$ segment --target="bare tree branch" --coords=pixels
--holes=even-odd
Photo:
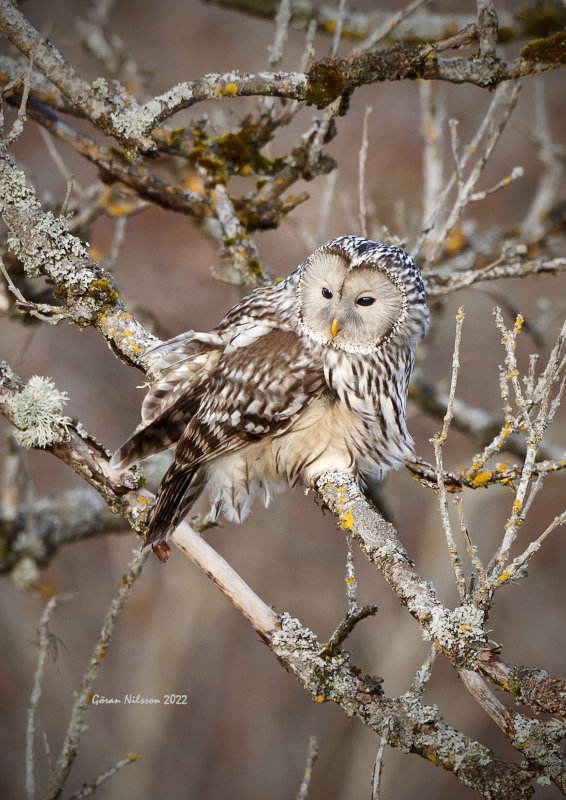
[[[477,17],[472,14],[442,14],[430,8],[414,12],[395,26],[391,25],[397,14],[377,9],[366,13],[346,7],[343,20],[342,37],[353,40],[364,40],[375,35],[375,31],[390,28],[387,37],[393,40],[407,40],[422,43],[447,39],[453,32],[455,26],[459,30],[476,23]],[[543,9],[530,7],[522,9],[523,14],[515,14],[505,10],[498,10],[499,23],[509,41],[528,36],[533,26],[544,19],[548,26],[548,33],[556,32],[564,26],[566,15],[558,13],[554,16],[545,17]],[[314,20],[318,34],[333,35],[337,17],[336,5],[315,3],[308,0],[291,0],[291,26],[304,29]],[[274,19],[278,6],[278,0],[204,0],[204,2],[245,13],[258,18]]]
[[[39,69],[65,96],[71,103],[108,134],[112,135],[128,149],[145,153],[150,153],[155,150],[155,143],[143,134],[126,108],[134,109],[137,105],[134,99],[118,86],[114,87],[115,94],[111,96],[107,95],[107,87],[100,85],[94,86],[83,80],[57,49],[51,44],[46,42],[27,20],[23,14],[7,0],[0,0],[0,32],[26,55],[32,52],[35,63]]]

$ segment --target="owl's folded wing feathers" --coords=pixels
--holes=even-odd
[[[292,331],[272,329],[247,345],[224,352],[210,378],[206,393],[197,412],[181,438],[176,453],[176,461],[192,468],[220,455],[231,452],[263,437],[281,435],[305,406],[326,388],[322,363],[313,365],[312,355],[307,352],[300,337]]]
[[[142,408],[142,422],[136,431],[113,455],[110,464],[113,469],[122,470],[133,464],[176,444],[200,404],[210,374],[218,364],[224,345],[222,338],[214,333],[197,333],[190,331],[166,342],[149,352],[157,355],[148,372],[148,377],[156,379],[144,400]]]
[[[164,540],[188,511],[202,490],[206,480],[207,466],[215,459],[263,439],[283,435],[303,409],[326,388],[322,365],[314,365],[298,335],[289,331],[273,329],[245,346],[237,347],[223,354],[210,378],[206,393],[197,412],[182,435],[175,453],[175,460],[163,479],[149,523],[146,541],[152,545]]]

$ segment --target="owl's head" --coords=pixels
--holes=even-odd
[[[419,270],[410,255],[398,247],[374,242],[360,237],[342,236],[328,242],[317,249],[298,269],[298,299],[300,324],[303,331],[319,343],[349,352],[370,352],[385,342],[400,337],[414,348],[426,331],[428,324],[428,313],[423,285]]]

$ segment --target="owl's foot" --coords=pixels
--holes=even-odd
[[[163,541],[153,545],[152,550],[153,552],[162,563],[164,563],[170,558],[171,549],[167,542]]]

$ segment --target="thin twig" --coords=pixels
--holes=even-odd
[[[111,638],[122,610],[127,600],[149,554],[147,550],[136,550],[126,572],[122,577],[120,587],[112,601],[104,620],[100,634],[96,641],[88,667],[82,679],[80,688],[76,695],[62,749],[54,768],[54,774],[49,786],[49,800],[55,800],[60,797],[72,766],[78,753],[81,736],[85,728],[84,717],[89,705],[89,698],[110,644]]]
[[[141,754],[133,753],[127,755],[106,771],[100,775],[93,781],[87,784],[83,784],[82,788],[71,795],[68,800],[84,800],[93,795],[97,788],[103,784],[111,777],[118,772],[121,768],[137,761],[141,758]]]
[[[440,86],[433,82],[420,82],[419,87],[419,95],[421,102],[421,133],[424,141],[423,156],[423,217],[422,228],[424,232],[433,216],[445,184],[443,165],[443,126],[446,114],[443,94]]]
[[[500,584],[506,582],[519,575],[531,558],[540,548],[545,539],[555,530],[566,522],[566,510],[557,515],[544,531],[537,539],[530,543],[523,553],[514,559],[499,577]]]
[[[317,247],[319,242],[324,242],[327,238],[328,224],[336,183],[339,176],[339,172],[336,168],[326,176],[319,207],[318,218],[316,232],[316,239],[311,236],[307,249],[311,250]]]
[[[315,736],[310,736],[302,782],[295,800],[306,800],[308,793],[313,772],[313,769],[319,754],[319,748],[317,740]]]
[[[128,218],[127,215],[121,215],[116,218],[114,233],[109,254],[105,260],[105,267],[110,271],[114,269],[125,242],[125,236]]]
[[[331,56],[333,58],[337,56],[341,40],[345,9],[346,4],[344,0],[339,0],[338,10],[336,23],[332,41]]]
[[[66,218],[68,210],[68,207],[71,196],[73,190],[74,176],[71,174],[67,177],[66,192],[61,208],[60,215],[62,218]]]
[[[410,692],[417,695],[422,695],[432,674],[432,667],[436,658],[438,651],[437,645],[434,642],[431,646],[426,658],[421,667],[417,671],[411,683]]]
[[[51,634],[49,633],[48,626],[57,605],[57,597],[55,596],[49,600],[41,617],[38,629],[38,659],[27,717],[26,742],[26,793],[28,800],[35,800],[35,759],[34,750],[35,726],[41,694],[45,663],[49,654]]]
[[[464,307],[460,307],[456,315],[456,325],[454,349],[453,353],[451,381],[447,408],[440,437],[441,445],[445,442],[448,434],[448,430],[452,420],[453,414],[453,407],[460,365],[459,357],[461,342],[463,324],[465,317]]]
[[[367,215],[365,199],[365,180],[366,162],[368,146],[368,120],[373,108],[369,106],[365,109],[362,132],[362,141],[359,153],[359,182],[358,186],[359,202],[359,216],[360,232],[363,237],[367,237]]]
[[[65,163],[63,158],[56,147],[52,136],[49,130],[48,130],[40,124],[39,131],[49,155],[67,186],[71,175],[71,172]],[[73,186],[79,197],[83,197],[83,191],[79,183],[73,178]]]
[[[0,257],[0,269],[7,283],[9,290],[16,298],[16,305],[19,309],[28,313],[44,322],[51,324],[56,324],[62,320],[68,318],[68,314],[64,310],[62,311],[59,307],[41,303],[36,303],[27,300],[13,282]]]
[[[499,23],[494,0],[476,0],[477,8],[480,52],[482,56],[489,58],[496,58],[497,36]]]
[[[464,517],[463,498],[461,495],[454,495],[451,500],[457,511],[460,525],[460,530],[466,544],[467,552],[478,579],[478,585],[475,592],[476,596],[485,595],[487,587],[485,569],[477,551],[477,547],[472,543],[467,524]]]
[[[271,70],[275,71],[281,67],[283,55],[287,40],[290,20],[291,16],[291,9],[290,0],[280,0],[279,6],[275,18],[275,36],[273,45],[268,47],[269,53],[269,66]],[[263,100],[263,108],[269,113],[274,113],[276,97],[265,97]]]
[[[566,258],[562,257],[550,259],[539,259],[503,264],[500,257],[483,269],[472,269],[454,272],[448,276],[430,273],[426,280],[427,296],[432,298],[449,294],[482,281],[495,281],[507,278],[517,278],[529,276],[536,274],[558,274],[566,270]]]
[[[378,605],[370,604],[362,607],[355,606],[349,609],[346,615],[333,633],[328,642],[321,650],[320,655],[322,658],[329,659],[337,655],[345,641],[360,621],[376,614],[378,610]]]
[[[458,158],[456,169],[439,199],[437,207],[416,245],[415,253],[419,251],[425,240],[433,242],[429,249],[423,269],[427,271],[435,260],[449,233],[456,224],[469,202],[475,186],[485,168],[486,164],[499,140],[517,102],[520,85],[516,83],[511,85],[503,84],[498,87],[488,110],[468,147],[464,148],[459,158],[457,152],[454,157]],[[438,233],[433,240],[429,238],[431,229],[436,227],[445,212],[448,197],[455,184],[458,188],[457,195]],[[467,179],[463,179],[463,173],[469,159],[477,152],[484,135],[486,135],[486,141],[471,170]],[[456,146],[453,133],[453,148]],[[499,113],[499,121],[495,120]]]
[[[372,779],[372,800],[380,800],[381,794],[380,790],[383,765],[383,757],[392,721],[390,717],[387,717],[383,723],[381,735],[373,770]]]
[[[460,596],[462,602],[466,602],[468,595],[466,582],[451,526],[448,512],[447,493],[443,478],[443,463],[442,450],[447,438],[449,428],[452,418],[454,401],[460,364],[459,357],[463,323],[465,316],[462,306],[456,316],[456,327],[455,340],[452,363],[452,375],[447,408],[441,433],[434,436],[433,440],[436,462],[438,497],[441,518]]]
[[[527,449],[510,516],[507,521],[502,541],[490,564],[489,571],[493,586],[500,585],[502,576],[506,573],[505,565],[519,528],[532,501],[538,490],[537,483],[529,490],[533,474],[536,474],[536,459],[542,439],[553,418],[561,398],[564,386],[564,378],[559,384],[555,397],[550,400],[564,363],[562,348],[566,335],[566,321],[562,327],[544,370],[536,383],[532,371],[534,361],[530,362],[528,378],[522,389],[516,357],[516,348],[517,340],[522,328],[523,320],[519,315],[512,329],[506,329],[500,310],[495,308],[496,324],[501,333],[506,354],[505,365],[500,372],[506,376],[502,380],[502,395],[507,406],[509,401],[506,395],[506,380],[511,382],[515,396],[515,405],[518,410],[514,424],[525,431]]]
[[[6,135],[6,142],[11,145],[18,140],[23,131],[23,127],[26,120],[26,115],[28,98],[31,85],[31,79],[33,71],[33,56],[30,53],[28,69],[22,74],[23,84],[22,96],[16,119],[13,124],[11,131]],[[19,79],[17,82],[13,82],[3,89],[2,95],[8,90],[14,88],[19,84]]]
[[[543,82],[536,79],[533,84],[534,98],[533,127],[529,128],[530,136],[537,151],[537,155],[542,168],[536,191],[521,227],[521,237],[524,241],[533,242],[543,235],[548,226],[548,216],[556,201],[566,167],[566,151],[564,147],[553,141],[548,118],[545,90]]]
[[[279,5],[275,19],[275,38],[274,43],[270,50],[269,65],[272,70],[276,70],[281,66],[284,50],[288,35],[289,25],[291,14],[290,0],[280,0]]]
[[[412,0],[407,7],[393,14],[381,25],[374,29],[368,37],[358,46],[354,49],[353,53],[360,53],[374,47],[380,41],[391,34],[398,26],[402,22],[410,16],[421,6],[428,0]]]
[[[482,191],[473,193],[469,197],[469,202],[476,202],[484,200],[488,196],[508,186],[512,182],[523,176],[524,170],[522,166],[517,166],[512,169],[510,174],[491,187]]]

